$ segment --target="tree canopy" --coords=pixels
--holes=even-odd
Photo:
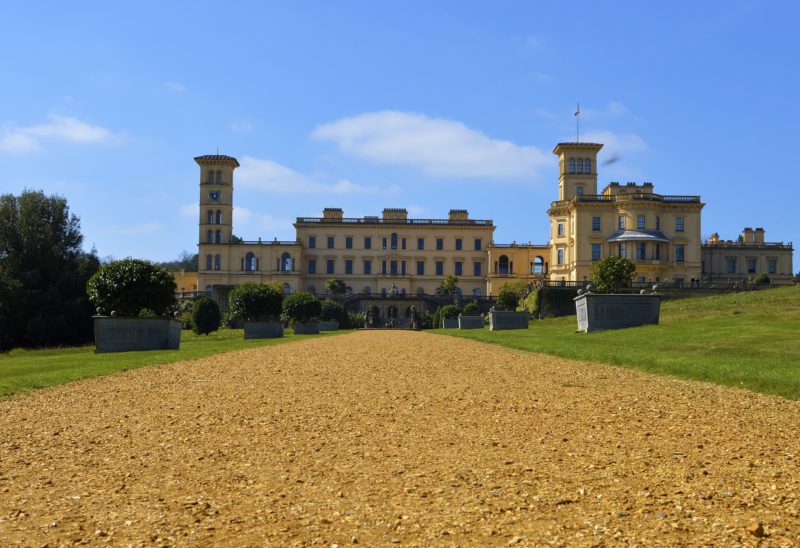
[[[592,282],[595,286],[596,290],[601,293],[616,293],[619,289],[631,285],[636,268],[635,263],[630,259],[618,256],[610,255],[594,264],[592,271]]]
[[[454,296],[456,293],[457,286],[459,279],[454,275],[447,275],[440,283],[438,290],[440,295],[445,296]]]
[[[7,194],[0,196],[0,351],[16,347],[35,347],[84,344],[92,340],[92,308],[85,294],[87,281],[99,267],[99,261],[94,251],[87,253],[82,250],[82,237],[79,218],[70,212],[65,198],[58,196],[47,196],[41,191],[25,191],[18,196]]]

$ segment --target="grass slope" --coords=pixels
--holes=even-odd
[[[663,302],[659,325],[583,334],[577,334],[575,316],[532,321],[527,331],[441,330],[446,334],[514,348],[565,357],[630,367],[650,372],[738,387],[800,400],[800,287],[783,288],[711,297]]]
[[[241,349],[278,344],[309,337],[305,335],[286,334],[284,338],[274,339],[244,340],[242,329],[223,329],[206,336],[199,336],[190,331],[183,331],[180,350],[133,352],[94,354],[94,346],[32,350],[15,349],[5,354],[0,354],[0,398],[41,388],[145,366],[193,359]],[[336,332],[326,332],[318,336],[331,336]]]

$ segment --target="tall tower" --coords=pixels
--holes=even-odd
[[[232,217],[233,171],[240,165],[234,157],[223,155],[207,155],[194,158],[200,169],[199,222],[199,244],[225,244],[230,243],[232,234]]]
[[[570,200],[580,194],[593,195],[597,194],[597,154],[604,145],[596,143],[570,142],[566,143],[559,143],[552,152],[559,156],[559,201]]]

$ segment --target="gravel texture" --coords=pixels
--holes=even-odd
[[[733,389],[654,376],[621,368],[560,359],[426,333],[378,331],[319,338],[137,370],[57,387],[0,402],[0,545],[126,544],[339,545],[541,545],[698,544],[793,545],[800,536],[800,403]]]

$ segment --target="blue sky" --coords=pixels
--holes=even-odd
[[[0,192],[18,193],[26,188],[64,195],[81,221],[87,249],[94,245],[101,256],[173,259],[183,250],[196,252],[198,173],[193,156],[218,152],[238,157],[233,232],[246,239],[293,239],[296,216],[319,216],[323,207],[343,207],[346,216],[378,215],[383,207],[406,207],[413,217],[442,218],[451,208],[468,209],[472,218],[495,219],[495,241],[547,243],[547,207],[557,194],[555,143],[575,139],[575,103],[582,103],[581,139],[606,143],[600,158],[599,187],[610,181],[651,181],[662,194],[700,194],[705,204],[702,232],[734,240],[744,226],[764,226],[768,240],[800,242],[800,226],[795,217],[800,198],[796,139],[800,9],[794,1],[731,1],[693,2],[213,2],[15,2],[4,9],[0,97]]]

